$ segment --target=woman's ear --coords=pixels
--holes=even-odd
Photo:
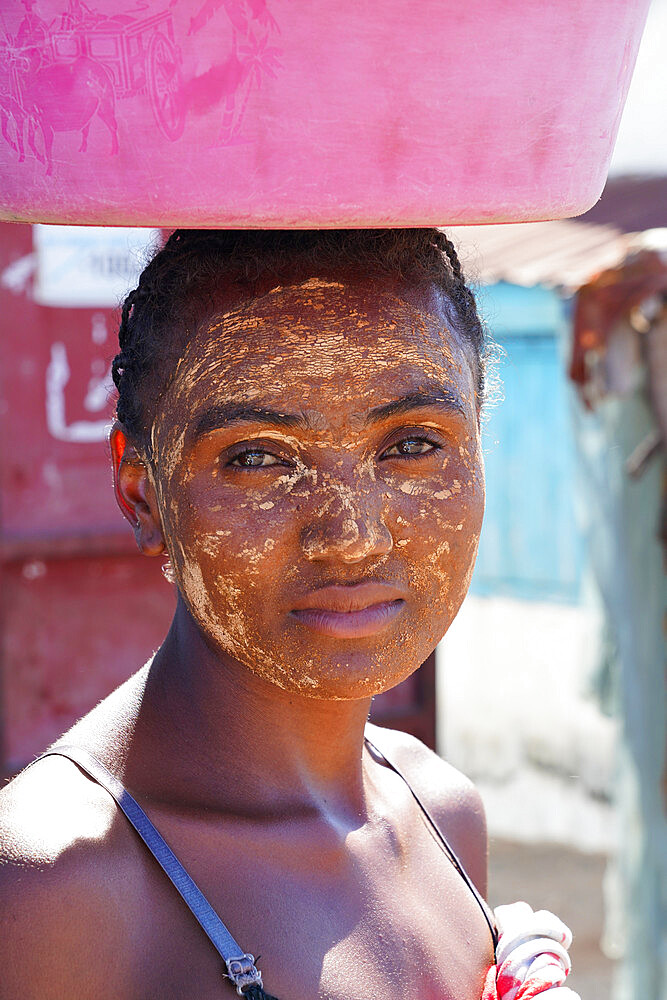
[[[144,555],[155,556],[162,554],[166,548],[154,491],[145,462],[127,436],[121,425],[115,421],[110,432],[110,445],[112,457],[115,496],[120,510],[133,528],[138,547]]]

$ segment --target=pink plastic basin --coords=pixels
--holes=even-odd
[[[480,223],[561,218],[582,213],[596,201],[602,189],[650,0],[283,0],[150,0],[125,7],[120,0],[4,0],[0,36],[0,219],[65,223],[213,227],[336,227]]]

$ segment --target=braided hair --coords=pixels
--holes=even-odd
[[[282,285],[306,277],[326,277],[343,271],[371,277],[392,277],[420,284],[433,284],[444,292],[451,322],[472,348],[477,361],[477,392],[480,399],[484,389],[485,337],[473,294],[467,286],[454,245],[441,230],[433,228],[413,229],[339,230],[176,230],[144,269],[137,288],[129,293],[122,307],[119,335],[119,352],[112,363],[112,375],[118,391],[117,418],[130,436],[150,454],[150,433],[160,397],[166,389],[186,344],[204,318],[212,314],[222,294],[239,302],[252,298],[269,278]]]

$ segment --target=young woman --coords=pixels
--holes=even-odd
[[[114,375],[120,396],[111,441],[117,499],[145,556],[167,557],[179,598],[171,630],[150,662],[80,722],[46,755],[11,783],[0,798],[4,865],[0,870],[4,917],[0,940],[1,999],[216,998],[238,992],[261,997],[260,967],[267,993],[283,999],[479,1000],[494,957],[494,922],[485,907],[486,837],[481,799],[468,781],[413,738],[366,726],[371,698],[414,672],[445,633],[464,598],[473,568],[485,503],[479,420],[484,388],[483,330],[452,246],[439,230],[343,232],[175,232],[146,269],[123,309]],[[168,874],[161,870],[108,791],[140,830]]]

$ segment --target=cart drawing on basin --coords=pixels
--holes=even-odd
[[[175,42],[172,16],[168,10],[139,19],[126,15],[100,19],[93,23],[81,23],[68,29],[51,31],[51,43],[54,63],[71,63],[81,59],[86,59],[104,67],[112,83],[115,99],[121,99],[146,94],[149,98],[155,122],[165,137],[174,142],[183,132],[186,108],[183,92],[182,59],[181,51]]]
[[[186,110],[183,82],[181,49],[176,45],[171,11],[163,11],[141,18],[128,13],[106,17],[72,0],[68,10],[48,24],[34,10],[34,0],[25,0],[26,13],[14,37],[6,31],[0,39],[0,136],[18,154],[19,162],[26,160],[27,150],[52,173],[54,133],[80,133],[79,153],[87,150],[89,128],[96,119],[105,125],[111,136],[111,155],[119,152],[118,126],[116,115],[116,100],[143,96],[149,100],[155,122],[166,139],[175,142],[183,133]],[[71,137],[67,141],[70,147],[76,140]]]
[[[119,152],[118,102],[131,97],[149,102],[156,128],[171,143],[182,137],[188,107],[218,110],[218,146],[239,142],[239,134],[251,91],[261,88],[264,78],[275,79],[280,65],[280,49],[270,43],[279,29],[264,0],[207,0],[192,19],[183,42],[193,54],[207,49],[190,38],[205,29],[211,19],[220,18],[209,30],[219,44],[207,48],[209,64],[204,63],[198,74],[184,74],[179,29],[175,30],[171,7],[151,14],[140,8],[111,15],[101,14],[80,0],[67,0],[68,8],[49,22],[38,14],[38,0],[20,0],[25,12],[15,32],[0,33],[0,137],[13,149],[21,163],[29,152],[52,173],[54,136],[62,133],[57,152],[65,159],[77,150],[75,133],[79,133],[78,153],[87,151],[90,126],[99,120],[111,135],[111,156]],[[124,119],[131,128],[147,129],[141,109]]]

